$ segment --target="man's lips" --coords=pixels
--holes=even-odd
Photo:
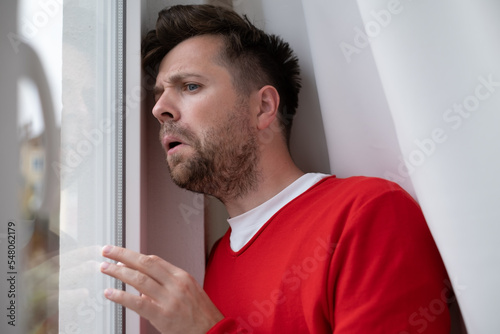
[[[185,145],[185,143],[179,138],[175,136],[167,135],[165,136],[164,136],[162,140],[162,144],[167,154],[172,154],[176,152],[180,147]]]

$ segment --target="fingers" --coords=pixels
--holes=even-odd
[[[140,292],[140,296],[124,291],[116,289],[105,289],[104,294],[107,299],[134,311],[152,323],[165,322],[165,306],[169,304],[169,295],[170,291],[167,277],[172,275],[166,269],[171,267],[175,269],[176,267],[170,265],[166,262],[157,257],[144,255],[119,247],[105,247],[103,250],[103,256],[120,262],[116,263],[103,262],[101,265],[101,272],[110,276],[118,279]]]
[[[155,318],[152,314],[158,314],[159,310],[157,304],[153,303],[149,297],[143,295],[141,296],[134,295],[121,290],[120,290],[110,288],[105,290],[104,294],[106,298],[127,308],[134,311],[144,318],[152,320],[151,318]]]
[[[136,270],[128,267],[124,265],[115,264],[106,262],[101,263],[101,272],[108,275],[118,279],[127,284],[134,287],[138,291],[143,294],[151,297],[152,299],[157,300],[161,297],[160,291],[163,291],[162,288],[165,289],[167,288],[161,284],[163,283],[157,281],[146,274]]]
[[[113,263],[105,262],[101,264],[101,271],[105,274],[118,279],[139,291],[141,296],[124,291],[115,289],[106,289],[104,293],[106,298],[127,308],[134,311],[144,318],[148,320],[161,332],[183,333],[190,332],[205,332],[224,317],[210,299],[203,289],[191,275],[156,256],[147,256],[124,248],[113,246],[107,246],[102,249],[103,256],[119,263]]]
[[[114,246],[105,246],[102,250],[102,255],[108,258],[122,263],[128,267],[139,271],[149,276],[158,282],[162,282],[170,276],[170,275],[178,273],[180,269],[158,257],[153,255],[144,255],[125,248]]]

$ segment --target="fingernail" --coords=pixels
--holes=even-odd
[[[109,262],[105,262],[101,263],[101,267],[100,265],[101,270],[106,270],[109,266]]]
[[[114,246],[107,245],[102,248],[102,253],[105,254],[109,254],[111,251],[113,247]]]
[[[106,298],[110,298],[113,294],[113,289],[109,288],[107,288],[106,290],[105,288],[104,294]]]

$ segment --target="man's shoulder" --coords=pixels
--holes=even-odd
[[[320,211],[324,213],[333,211],[334,212],[346,210],[353,212],[361,208],[370,203],[377,203],[380,205],[393,205],[390,203],[406,203],[412,206],[418,206],[418,204],[412,196],[408,193],[398,184],[388,180],[376,177],[358,176],[343,178],[339,178],[335,176],[329,176],[318,182],[307,191],[293,204],[294,209],[300,208],[302,210],[307,207],[309,212]]]
[[[314,185],[310,190],[322,193],[322,192],[344,196],[376,196],[391,192],[399,192],[406,193],[406,191],[398,184],[382,178],[365,176],[353,176],[345,178],[339,178],[333,175],[323,179]]]

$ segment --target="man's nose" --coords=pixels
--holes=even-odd
[[[152,112],[155,117],[162,124],[168,121],[176,121],[180,118],[180,114],[176,106],[176,105],[172,99],[165,91],[157,101],[153,107]]]

